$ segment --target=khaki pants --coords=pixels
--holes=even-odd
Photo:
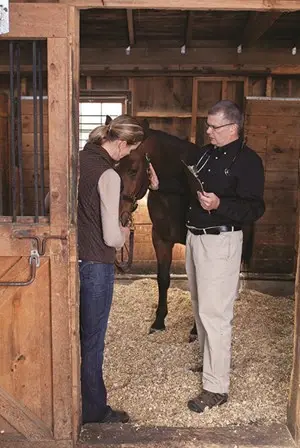
[[[201,235],[197,236],[188,231],[186,245],[186,267],[194,315],[197,328],[200,351],[203,355],[203,389],[217,393],[227,393],[229,388],[231,348],[231,337],[234,301],[238,293],[239,277],[243,238],[242,231],[226,232],[216,235]]]

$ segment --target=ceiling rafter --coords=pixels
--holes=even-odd
[[[135,44],[135,39],[134,24],[133,11],[132,9],[128,9],[126,10],[127,16],[127,22],[129,41],[129,45],[132,46]]]
[[[259,38],[263,36],[266,32],[280,17],[283,14],[282,11],[274,11],[270,12],[250,12],[249,18],[247,23],[240,43],[245,47],[249,47],[255,43]]]
[[[193,20],[193,11],[187,11],[186,22],[184,40],[184,45],[187,47],[189,47],[191,43],[192,39]]]

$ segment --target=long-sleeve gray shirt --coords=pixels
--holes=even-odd
[[[103,232],[103,238],[106,245],[112,247],[119,248],[123,246],[125,242],[125,236],[120,227],[119,214],[120,188],[121,183],[119,175],[112,169],[107,169],[100,177],[98,183],[98,189],[100,200],[101,219]]]

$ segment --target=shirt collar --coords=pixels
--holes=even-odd
[[[238,138],[238,139],[228,144],[221,147],[215,147],[215,149],[219,151],[225,153],[223,152],[231,153],[235,153],[239,150],[241,146],[243,141],[241,137]]]

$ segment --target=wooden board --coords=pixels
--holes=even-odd
[[[265,174],[265,195],[266,211],[264,215],[255,225],[254,254],[250,269],[257,272],[290,273],[295,272],[296,260],[295,245],[298,208],[298,195],[299,175],[298,171],[299,155],[299,128],[298,124],[300,109],[300,101],[266,100],[254,100],[248,99],[246,105],[245,133],[249,146],[259,153],[264,162]]]

